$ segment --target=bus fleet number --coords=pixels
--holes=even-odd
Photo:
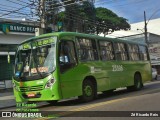
[[[121,65],[112,65],[112,71],[123,71],[123,66]]]

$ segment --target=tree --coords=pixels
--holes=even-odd
[[[125,30],[130,29],[130,25],[127,23],[127,19],[123,18],[124,17],[119,17],[114,13],[110,10],[109,10],[106,8],[105,8],[100,7],[96,8],[96,21],[98,21],[97,28],[96,26],[97,30],[97,34],[101,33],[105,34],[103,35],[110,33],[108,32],[113,32],[113,31],[122,29]]]
[[[94,27],[95,25],[96,14],[95,11],[96,13],[95,8],[93,2],[92,0],[92,2],[86,1],[84,1],[82,6],[79,7],[81,7],[81,11],[79,12],[81,17],[82,15],[83,17],[82,16],[83,21],[83,25],[82,23],[83,27],[83,32],[86,33],[94,33],[95,31]]]
[[[74,4],[75,7],[74,8],[70,6],[70,7],[68,6],[66,10],[62,12],[60,12],[58,16],[58,20],[61,21],[63,20],[65,31],[74,31],[88,33],[95,33],[99,34],[102,33],[105,35],[111,32],[122,29],[125,30],[126,30],[130,29],[130,25],[127,23],[127,19],[120,17],[111,11],[105,8],[99,7],[100,8],[95,8],[93,4],[87,1],[85,2],[82,3],[84,4]],[[68,12],[67,10],[68,8]]]
[[[57,26],[57,24],[61,25],[59,31],[62,31],[62,25],[63,27],[63,31],[70,31],[87,33],[91,33],[95,34],[95,33],[99,34],[102,33],[105,35],[116,30],[120,30],[121,29],[126,30],[130,29],[130,25],[127,23],[127,19],[120,17],[110,10],[101,7],[95,8],[94,4],[94,0],[84,0],[86,1],[80,0],[45,0],[45,12],[46,24],[54,24],[54,26]],[[41,9],[40,11],[41,6],[38,4],[39,5],[37,11],[37,12],[40,18],[41,16]],[[40,0],[33,0],[36,1],[42,1]],[[61,9],[64,7],[66,9]]]
[[[71,1],[66,0],[62,0],[63,4],[64,2],[65,8],[65,12],[61,12],[59,16],[59,18],[63,18],[64,25],[65,31],[73,31],[82,32],[86,32],[86,29],[88,25],[87,23],[88,19],[93,18],[93,14],[95,17],[95,14],[93,2],[92,0],[82,1],[84,0],[69,0]]]
[[[65,28],[64,26],[66,32],[67,31],[75,31],[75,19],[74,15],[76,15],[78,10],[77,7],[78,9],[78,4],[74,3],[77,1],[75,0],[69,0],[71,1],[66,0],[62,0],[63,4],[64,2],[65,8],[65,17],[64,22]]]

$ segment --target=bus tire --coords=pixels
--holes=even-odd
[[[134,76],[134,85],[132,86],[127,87],[128,90],[131,91],[136,91],[140,90],[143,86],[141,75],[138,73],[137,72]]]
[[[82,96],[79,96],[80,101],[84,102],[88,102],[93,100],[94,99],[96,94],[95,95],[96,91],[94,84],[91,80],[86,80],[83,82],[82,91]]]
[[[142,79],[140,74],[135,74],[134,79],[134,90],[140,90],[143,86]]]

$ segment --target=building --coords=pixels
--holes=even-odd
[[[4,19],[0,19],[0,85],[1,83],[0,87],[4,87],[8,88],[11,87],[11,82],[13,70],[14,58],[15,52],[17,45],[26,39],[27,39],[34,36],[35,34],[35,29],[36,25],[32,22],[21,21],[17,21]],[[10,62],[9,64],[8,57],[10,57]],[[4,85],[3,83],[4,81]]]
[[[148,21],[147,22],[147,31],[149,34],[148,38],[149,49],[151,60],[151,62],[152,66],[156,68],[158,72],[159,75],[160,73],[160,28],[159,30],[160,22],[160,18],[156,19],[155,19]],[[142,31],[143,33],[144,29],[144,22],[138,22],[140,23],[131,24],[131,30],[137,30],[141,32]]]

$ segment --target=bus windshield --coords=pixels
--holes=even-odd
[[[53,38],[38,39],[35,41],[30,42],[26,43],[23,44],[18,47],[18,50],[16,55],[15,66],[15,77],[22,77],[26,78],[28,77],[33,79],[33,77],[37,76],[41,77],[45,74],[53,72],[55,69],[55,62],[56,58],[55,55],[56,51],[55,42],[56,37],[51,37]]]

